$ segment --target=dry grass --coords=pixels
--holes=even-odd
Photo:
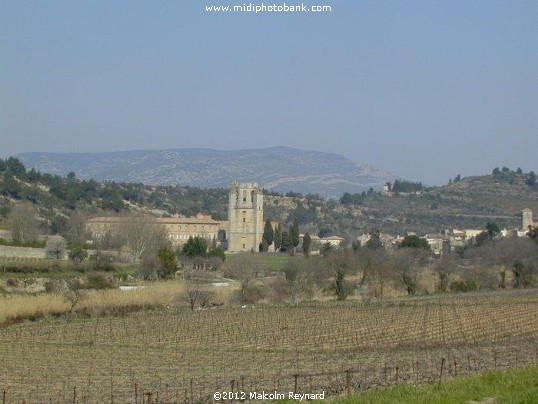
[[[112,290],[97,290],[84,292],[81,298],[74,308],[74,312],[84,312],[92,314],[96,314],[123,309],[133,309],[161,305],[169,305],[181,299],[185,292],[186,288],[185,284],[176,281],[172,282],[161,283],[130,291]],[[42,294],[35,296],[9,296],[0,298],[0,321],[15,320],[19,319],[44,317],[48,315],[57,315],[71,311],[72,304],[66,299],[64,294]]]

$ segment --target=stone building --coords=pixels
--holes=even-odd
[[[263,235],[264,228],[263,211],[263,193],[261,188],[256,183],[239,183],[233,180],[230,185],[228,219],[229,223],[228,242],[228,251],[232,252],[253,251],[258,251]]]
[[[526,208],[522,210],[522,214],[521,215],[522,219],[521,230],[525,232],[527,231],[529,226],[534,227],[532,226],[537,226],[536,225],[533,220],[533,213],[531,209],[527,208]]]
[[[210,245],[214,240],[218,244],[224,242],[226,237],[225,230],[220,222],[214,220],[209,216],[199,214],[195,217],[185,218],[184,217],[154,218],[152,220],[155,225],[164,227],[168,238],[174,247],[181,246],[187,242],[189,238],[198,236],[205,238]],[[102,237],[108,232],[121,231],[121,226],[119,226],[122,222],[130,219],[127,217],[97,217],[86,221],[86,229],[95,237]]]

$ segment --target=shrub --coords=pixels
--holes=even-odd
[[[450,284],[450,290],[454,292],[467,292],[471,291],[478,290],[478,283],[474,280],[462,280],[458,281],[455,281]]]
[[[98,274],[92,274],[88,276],[87,285],[85,286],[89,289],[111,289],[115,288],[115,285],[113,281],[104,275],[102,274],[96,273]]]

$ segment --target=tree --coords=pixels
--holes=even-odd
[[[297,305],[302,298],[311,298],[313,294],[313,289],[314,283],[308,273],[308,267],[311,265],[298,257],[289,257],[283,269],[285,281],[285,286],[282,288],[285,296],[289,297],[291,302],[292,303]]]
[[[344,250],[334,250],[327,256],[328,264],[333,274],[334,278],[332,287],[338,300],[345,300],[352,291],[353,287],[346,279],[346,276],[355,268],[356,264],[355,260],[356,256],[351,250],[348,249]]]
[[[67,222],[66,233],[67,241],[71,244],[83,244],[92,237],[88,232],[86,228],[86,218],[84,214],[80,212],[76,211],[71,214]]]
[[[434,267],[434,271],[439,275],[440,284],[439,282],[439,291],[444,292],[448,290],[449,283],[451,274],[455,272],[456,268],[456,264],[452,255],[446,254],[438,261]]]
[[[77,266],[88,257],[88,252],[80,246],[77,246],[68,251],[68,258],[73,262],[75,266]]]
[[[185,294],[185,299],[189,305],[192,312],[195,308],[197,303],[202,308],[209,306],[211,300],[214,296],[214,293],[212,291],[203,289],[199,286],[195,286],[189,283]]]
[[[538,242],[538,226],[533,228],[533,227],[529,225],[529,228],[527,234],[528,237]]]
[[[398,275],[400,280],[405,287],[408,295],[415,295],[417,288],[417,281],[419,273],[421,267],[426,261],[429,256],[429,251],[423,248],[402,248],[394,253],[392,258],[393,260],[393,267]]]
[[[263,238],[266,242],[268,246],[272,245],[274,238],[274,233],[272,225],[270,220],[266,220],[264,228]]]
[[[431,250],[430,246],[425,238],[419,238],[418,236],[414,235],[409,235],[405,236],[400,246],[402,248],[422,248],[427,250]]]
[[[480,233],[475,237],[475,243],[477,247],[479,247],[483,245],[488,241],[489,241],[488,233],[485,231],[484,231]]]
[[[231,259],[225,266],[224,274],[225,276],[239,281],[240,286],[238,292],[238,299],[242,304],[251,303],[255,303],[263,296],[263,286],[256,281],[256,270],[259,270],[263,265],[256,254],[241,254],[241,255],[235,256],[233,262]]]
[[[59,259],[62,257],[66,250],[67,245],[65,240],[62,236],[54,235],[47,237],[45,249],[47,254],[54,257],[54,258]]]
[[[369,236],[370,236],[368,240],[365,244],[365,247],[371,250],[376,250],[381,249],[383,248],[383,244],[380,240],[380,233],[378,229],[374,228],[373,227],[370,231]]]
[[[282,235],[280,251],[286,252],[292,245],[291,239],[289,233],[285,231],[281,233],[283,234]]]
[[[269,248],[269,246],[267,242],[263,237],[262,240],[259,245],[259,252],[267,252]]]
[[[212,247],[207,254],[208,259],[208,263],[211,269],[214,270],[218,270],[226,260],[226,257],[225,252],[221,249],[216,247]]]
[[[308,234],[310,233],[305,233],[303,237],[303,241],[302,248],[304,256],[308,257],[310,253],[311,243],[311,236]]]
[[[140,261],[143,255],[147,254],[156,255],[159,248],[167,244],[167,235],[164,228],[156,224],[153,217],[140,214],[135,214],[128,216],[124,216],[118,225],[117,232],[124,241],[125,245],[129,248],[137,260]]]
[[[66,216],[60,214],[56,214],[52,219],[50,223],[50,229],[53,235],[54,234],[63,234],[66,232],[68,220]]]
[[[536,183],[536,176],[534,172],[535,171],[530,171],[528,175],[526,180],[526,184],[531,187],[535,185]]]
[[[384,293],[385,287],[392,279],[394,276],[394,272],[389,264],[388,252],[385,250],[378,250],[362,249],[361,254],[357,255],[359,267],[362,269],[362,274],[360,284],[361,289],[368,284],[370,293],[375,297],[382,297]]]
[[[486,231],[484,231],[477,235],[475,239],[475,243],[477,247],[479,247],[483,245],[487,242],[498,238],[501,232],[500,228],[499,227],[496,223],[492,222],[487,222],[486,229]]]
[[[86,290],[84,290],[84,286],[78,279],[69,283],[69,290],[65,292],[63,297],[65,302],[71,304],[70,312],[73,312],[77,304],[87,299],[88,295]]]
[[[161,247],[158,251],[157,255],[160,261],[160,267],[158,271],[158,276],[163,279],[172,276],[176,272],[178,268],[178,264],[176,254],[171,248],[167,247]]]
[[[37,211],[28,203],[21,203],[14,206],[8,216],[6,222],[7,228],[11,231],[12,237],[15,242],[24,243],[36,240],[39,226],[37,218]]]
[[[497,224],[493,222],[487,222],[486,228],[488,237],[491,241],[492,240],[496,238],[500,235],[501,231],[501,230]]]
[[[188,258],[194,269],[202,270],[206,270],[207,260],[207,253],[208,247],[206,239],[202,237],[197,236],[195,237],[189,237],[189,239],[182,249],[181,252],[182,255]]]
[[[299,227],[297,219],[294,219],[292,224],[290,226],[289,231],[289,235],[291,244],[293,247],[297,247],[299,243],[300,239],[299,238]]]
[[[274,243],[274,247],[275,251],[279,251],[281,247],[282,240],[282,236],[280,224],[278,224],[274,232],[274,237],[273,241]]]
[[[189,237],[188,241],[185,244],[182,249],[182,254],[186,256],[191,258],[196,257],[205,257],[207,252],[207,248],[208,248],[206,239],[196,236],[198,237]]]
[[[18,181],[10,171],[6,171],[3,176],[3,183],[0,187],[0,193],[6,196],[8,196],[16,199],[20,199],[22,190],[22,187]]]
[[[516,288],[520,288],[522,284],[522,279],[524,275],[525,271],[525,265],[519,260],[517,260],[514,264],[513,266],[514,280],[515,281],[514,286]]]
[[[10,157],[5,161],[7,171],[9,171],[18,177],[22,177],[26,173],[26,169],[23,163],[18,159],[14,157]]]
[[[392,191],[396,192],[409,193],[420,191],[424,188],[423,184],[420,182],[413,182],[404,180],[400,180],[396,179],[392,187]]]

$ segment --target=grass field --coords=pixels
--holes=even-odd
[[[391,403],[408,404],[440,404],[471,403],[475,402],[500,404],[507,403],[533,404],[537,402],[538,394],[538,365],[532,365],[527,367],[502,371],[498,370],[486,372],[482,374],[453,380],[440,384],[433,384],[417,386],[401,385],[377,391],[373,391],[343,399],[335,400],[335,404],[357,404],[366,403],[377,404]]]
[[[0,393],[5,392],[6,402],[76,402],[80,403],[127,402],[211,402],[214,391],[270,391],[325,392],[327,396],[344,396],[399,384],[445,383],[449,379],[496,369],[506,369],[536,364],[538,351],[538,290],[497,292],[486,294],[447,295],[396,300],[366,306],[350,302],[292,307],[261,306],[241,308],[218,308],[191,312],[183,308],[132,313],[123,316],[67,319],[48,319],[0,328]]]

